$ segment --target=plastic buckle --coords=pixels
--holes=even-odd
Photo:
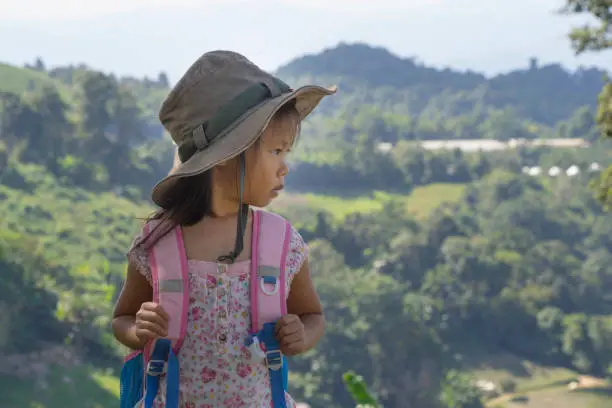
[[[263,293],[270,296],[275,295],[278,293],[279,289],[279,284],[280,280],[273,277],[274,281],[274,287],[272,291],[268,291],[268,289],[264,286],[269,282],[266,282],[266,277],[262,277],[260,280],[260,288]]]
[[[251,356],[251,362],[262,362],[266,357],[265,351],[263,350],[260,342],[257,336],[253,335],[248,337],[245,341],[245,345],[250,352]]]
[[[281,350],[272,350],[266,352],[266,359],[265,359],[267,367],[271,370],[277,371],[278,370],[283,367],[283,354],[279,351]]]
[[[166,361],[160,360],[150,360],[147,364],[147,368],[146,372],[148,375],[157,376],[161,376],[165,374],[166,373],[167,365]]]

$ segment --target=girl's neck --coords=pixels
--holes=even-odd
[[[218,218],[223,218],[236,216],[239,210],[239,205],[238,201],[233,199],[229,199],[223,196],[223,194],[213,194],[211,202],[211,212],[213,217]]]
[[[225,173],[223,172],[224,168],[223,167],[219,168],[213,168],[212,179],[211,213],[213,217],[218,218],[236,217],[240,209],[240,205],[238,193],[239,188],[238,183],[235,182],[235,177],[234,173],[225,168]]]

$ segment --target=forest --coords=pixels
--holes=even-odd
[[[606,211],[600,168],[611,162],[609,141],[599,139],[597,99],[605,83],[602,70],[584,68],[572,73],[560,65],[541,66],[533,58],[524,69],[489,78],[477,73],[435,69],[364,44],[342,44],[316,54],[299,57],[279,69],[277,74],[295,86],[308,81],[339,84],[340,92],[305,124],[291,166],[288,189],[270,208],[288,217],[309,243],[313,273],[330,325],[318,348],[291,361],[291,393],[314,408],[354,407],[362,376],[372,395],[385,407],[471,408],[528,406],[538,408],[552,397],[557,407],[602,408],[612,403],[612,289],[612,223]],[[107,407],[117,403],[117,373],[123,352],[109,332],[111,309],[125,273],[125,252],[144,218],[154,209],[148,199],[151,185],[171,168],[172,144],[157,122],[156,113],[170,86],[164,73],[153,79],[120,78],[83,65],[47,68],[41,59],[25,67],[0,65],[0,250],[0,358],[9,362],[0,366],[0,406],[59,408],[79,399],[85,408]],[[427,150],[419,141],[456,139],[535,140],[552,139],[585,139],[587,148],[517,147],[497,151]],[[390,151],[379,150],[380,143],[391,143]],[[539,175],[525,171],[535,167],[544,169]],[[559,175],[547,172],[557,166]]]

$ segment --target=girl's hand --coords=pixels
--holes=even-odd
[[[299,316],[293,314],[289,314],[282,317],[277,321],[275,329],[276,337],[280,344],[280,349],[283,354],[290,356],[302,353],[306,348],[306,334],[305,327]]]
[[[139,310],[136,314],[135,323],[136,335],[141,341],[145,342],[167,336],[168,324],[168,316],[161,306],[152,302],[146,302],[141,305]]]

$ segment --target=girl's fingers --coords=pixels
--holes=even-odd
[[[164,317],[154,312],[150,311],[142,311],[138,317],[140,321],[145,322],[150,322],[155,324],[165,329],[167,329],[168,324],[167,319],[164,319]]]
[[[301,343],[293,343],[289,345],[281,345],[281,352],[287,356],[291,356],[296,355],[300,353],[303,347],[303,343],[299,342]]]
[[[279,338],[283,338],[287,336],[292,334],[302,332],[303,328],[298,322],[294,322],[282,327],[277,331],[277,337]]]
[[[137,329],[136,331],[136,335],[139,339],[149,341],[149,340],[153,340],[159,337],[159,336],[152,332],[148,330],[144,329]]]
[[[164,320],[166,321],[170,318],[169,317],[165,310],[158,304],[156,304],[152,309],[151,311],[159,316]]]
[[[298,343],[302,341],[302,336],[298,333],[292,333],[294,334],[287,335],[282,338],[281,342],[283,345],[290,346],[291,344]]]
[[[142,304],[141,308],[141,312],[151,312],[160,316],[165,320],[169,320],[169,317],[165,310],[159,304],[151,302],[147,302]]]
[[[138,323],[137,324],[137,330],[147,331],[153,333],[158,337],[164,337],[168,334],[167,333],[166,329],[158,324],[148,321],[142,321]]]

